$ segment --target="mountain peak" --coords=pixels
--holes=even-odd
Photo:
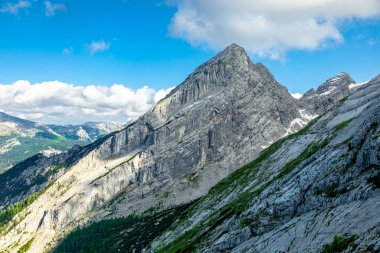
[[[326,111],[338,101],[348,96],[353,92],[352,85],[357,84],[346,72],[342,72],[328,79],[316,89],[310,89],[301,99],[305,104],[306,107],[313,108],[311,109],[315,114],[319,114]]]
[[[350,75],[345,72],[342,72],[337,75],[330,78],[326,81],[320,86],[318,88],[316,91],[318,93],[324,93],[330,90],[335,87],[338,88],[347,88],[348,90],[348,86],[351,84],[356,83],[351,77]]]
[[[236,44],[232,44],[227,47],[222,51],[208,61],[203,64],[196,69],[195,72],[202,72],[206,69],[210,70],[218,68],[218,69],[227,67],[229,69],[234,69],[234,71],[230,71],[229,70],[230,74],[235,74],[244,71],[248,71],[254,66],[246,52],[243,48]]]
[[[236,52],[242,54],[246,54],[246,52],[244,48],[235,43],[232,43],[232,44],[226,47],[222,52],[222,53],[225,52],[225,53],[230,52]]]
[[[227,47],[221,52],[216,56],[216,58],[224,60],[230,60],[232,59],[240,61],[247,61],[249,58],[244,48],[234,43]]]

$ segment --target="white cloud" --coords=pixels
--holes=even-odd
[[[162,99],[174,89],[176,87],[171,87],[167,89],[162,89],[156,92],[153,99],[154,103],[156,103]]]
[[[380,0],[290,0],[286,1],[280,0],[177,0],[177,11],[173,18],[169,29],[172,35],[183,39],[196,46],[205,45],[213,49],[219,50],[234,42],[243,46],[252,53],[264,57],[279,58],[286,50],[293,49],[314,50],[328,45],[332,42],[339,43],[345,40],[339,30],[339,22],[355,18],[365,19],[380,15]]]
[[[91,54],[94,54],[98,52],[102,52],[108,50],[110,47],[111,46],[110,43],[108,43],[102,40],[98,41],[93,41],[89,46],[88,44],[88,48]]]
[[[65,11],[67,10],[65,5],[60,3],[56,3],[54,4],[50,2],[52,1],[45,1],[45,15],[48,16],[54,16],[57,11]]]
[[[29,1],[21,0],[16,3],[6,2],[0,9],[0,13],[7,13],[11,14],[16,15],[19,13],[19,10],[24,9],[30,8],[32,5]]]
[[[21,117],[45,123],[67,124],[71,123],[78,124],[87,121],[108,121],[124,123],[130,120],[134,120],[147,111],[156,102],[167,94],[172,88],[157,91],[147,86],[135,90],[119,84],[115,84],[111,86],[76,86],[56,81],[32,84],[27,81],[20,80],[9,85],[0,84],[0,110],[15,116]]]

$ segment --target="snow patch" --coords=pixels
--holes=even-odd
[[[303,95],[304,94],[298,93],[292,93],[294,94],[290,94],[296,99],[300,99]]]
[[[337,87],[334,87],[332,88],[326,92],[320,94],[320,96],[324,96],[332,93],[336,88]]]
[[[331,79],[330,78],[330,82],[334,82],[340,80],[341,78],[341,76],[336,76],[338,77],[335,77]]]
[[[299,112],[301,116],[301,118],[296,118],[290,122],[289,127],[285,129],[286,131],[286,132],[283,137],[284,137],[290,134],[294,133],[307,125],[311,120],[312,120],[319,116],[317,115],[310,115],[305,112],[305,110],[299,110]]]
[[[299,112],[302,118],[307,120],[310,121],[318,117],[319,116],[318,114],[312,115],[307,114],[306,111],[307,110],[299,110]]]
[[[368,79],[368,81],[357,83],[353,83],[349,85],[349,89],[351,90],[352,89],[356,89],[368,83],[369,81]]]
[[[44,150],[41,152],[44,156],[49,157],[62,153],[62,151],[49,147],[49,149],[45,150]]]

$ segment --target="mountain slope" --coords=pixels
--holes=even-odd
[[[259,155],[260,151],[279,139],[300,129],[316,116],[290,95],[285,87],[281,86],[262,64],[253,64],[243,49],[236,45],[232,45],[198,68],[182,83],[144,115],[121,131],[109,135],[84,148],[77,148],[71,152],[48,158],[37,158],[33,164],[21,165],[7,181],[14,180],[5,186],[13,194],[13,198],[5,196],[0,201],[4,205],[31,194],[44,189],[36,200],[28,207],[15,216],[6,226],[0,241],[0,250],[7,249],[15,252],[21,245],[33,240],[30,246],[31,251],[39,252],[50,249],[63,236],[74,228],[91,220],[100,220],[106,217],[117,217],[142,213],[150,208],[163,209],[189,202],[204,195],[217,183],[229,174]],[[11,191],[26,175],[36,183],[26,185],[23,190]],[[66,165],[54,170],[57,162],[54,158]],[[46,180],[40,184],[36,181],[42,174]],[[20,233],[21,229],[27,232]]]
[[[44,152],[48,155],[61,152],[67,150],[75,144],[85,144],[86,142],[78,140],[79,141],[65,138],[45,125],[22,119],[8,115],[0,111],[0,173],[3,172],[16,164],[40,152]]]
[[[67,150],[76,144],[83,145],[88,144],[103,136],[120,129],[116,124],[97,123],[88,123],[78,126],[66,126],[46,125],[22,119],[0,112],[0,174],[14,165],[41,152],[48,156],[62,152]]]
[[[378,252],[380,248],[380,219],[378,213],[380,203],[380,75],[369,82],[367,86],[357,91],[336,108],[312,123],[305,129],[278,142],[263,152],[259,158],[234,173],[211,189],[208,195],[201,199],[168,230],[151,244],[146,252],[323,252],[333,252],[335,246],[346,252]]]
[[[149,218],[151,224],[161,224],[160,220],[168,221],[174,217],[166,211],[153,214],[144,214],[140,217],[126,217],[126,221],[134,220],[130,222],[108,220],[96,223],[73,232],[53,252],[76,252],[80,250],[98,252],[140,252],[142,245],[149,245],[144,252],[340,252],[378,252],[380,248],[380,221],[378,214],[380,191],[380,76],[371,81],[367,87],[358,91],[343,102],[299,132],[277,142],[261,153],[260,157],[238,170],[215,186],[208,194],[190,205],[175,207],[178,219],[168,230],[164,224],[162,230],[167,230],[152,242],[148,239],[142,243],[139,238],[150,238],[152,231],[156,236],[158,231],[140,224]],[[138,238],[129,228],[140,225]]]

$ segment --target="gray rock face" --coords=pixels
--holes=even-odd
[[[319,86],[317,90],[311,89],[300,98],[300,103],[307,109],[315,114],[320,114],[328,110],[340,100],[346,97],[354,92],[357,89],[349,86],[357,83],[346,73],[340,73],[340,74],[327,80],[326,82]]]
[[[380,205],[380,75],[369,82],[367,86],[355,92],[337,107],[326,114],[302,132],[287,139],[273,146],[263,154],[264,158],[238,171],[230,178],[215,187],[194,206],[189,214],[177,222],[165,233],[153,242],[146,252],[154,252],[161,249],[165,252],[179,246],[182,250],[191,249],[197,252],[321,252],[324,245],[331,243],[335,234],[341,237],[354,238],[346,246],[345,252],[380,252],[380,219],[378,212]]]
[[[232,45],[198,68],[182,83],[144,115],[121,131],[116,132],[86,147],[68,155],[69,166],[61,171],[59,176],[49,179],[49,186],[36,201],[14,220],[21,219],[15,227],[9,227],[4,236],[0,237],[0,250],[7,249],[17,250],[18,246],[30,239],[35,238],[31,250],[37,252],[48,249],[63,235],[75,227],[88,221],[143,212],[152,207],[164,208],[188,202],[206,194],[214,185],[229,174],[256,157],[263,149],[279,139],[300,129],[316,115],[289,94],[286,88],[280,85],[262,64],[253,64],[243,49],[236,45]],[[236,244],[248,240],[251,236],[248,229],[236,238],[232,238]],[[46,171],[51,163],[45,162],[38,166],[38,170]],[[32,167],[25,166],[21,172],[30,171]],[[21,228],[29,233],[19,233]]]

